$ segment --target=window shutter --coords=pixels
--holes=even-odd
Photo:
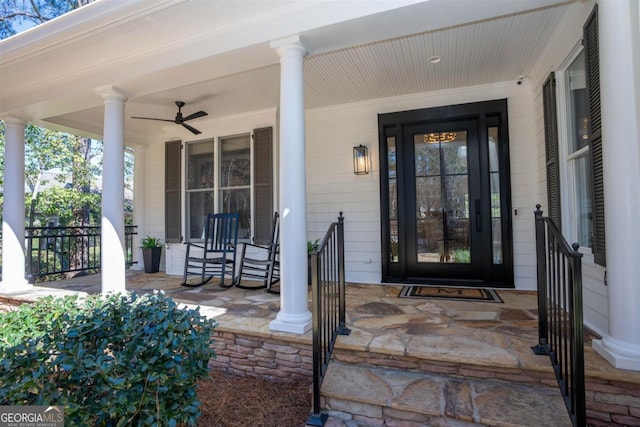
[[[273,207],[273,129],[270,127],[266,128],[254,129],[253,133],[254,137],[254,189],[255,193],[254,206],[254,242],[257,244],[265,244],[269,242],[271,238],[272,221],[274,208]]]
[[[181,164],[182,160],[181,151],[182,146],[181,141],[167,141],[165,147],[165,241],[168,243],[178,243],[182,241],[181,228]]]
[[[592,223],[593,231],[592,248],[595,263],[606,266],[605,237],[605,215],[603,173],[601,124],[600,89],[599,60],[598,31],[598,10],[596,5],[583,27],[583,42],[585,55],[586,83],[588,106],[589,139],[590,149],[592,192]]]
[[[561,217],[560,184],[558,142],[557,118],[556,95],[556,83],[554,73],[551,73],[543,85],[544,134],[545,138],[546,173],[547,183],[548,215],[561,230]]]

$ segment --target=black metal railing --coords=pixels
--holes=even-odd
[[[345,305],[345,277],[344,254],[344,218],[341,211],[337,222],[332,223],[319,246],[310,256],[312,296],[313,332],[313,404],[312,413],[307,421],[307,425],[316,426],[324,426],[328,415],[321,413],[320,400],[320,388],[330,360],[338,335],[348,335],[351,331],[345,325],[346,310]]]
[[[77,272],[85,272],[89,274],[96,274],[101,268],[101,226],[79,226],[77,227],[25,227],[26,249],[26,262],[27,276],[33,281],[55,280],[64,273]],[[137,226],[125,226],[125,258],[128,266],[133,265],[133,236],[137,234]]]
[[[538,203],[535,215],[539,332],[538,345],[532,347],[533,353],[549,356],[559,386],[573,425],[582,427],[586,425],[584,355],[581,253],[578,252],[579,245],[575,243],[570,247],[558,228],[550,218],[542,216],[542,212]]]

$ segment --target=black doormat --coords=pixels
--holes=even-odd
[[[466,288],[439,286],[403,286],[398,298],[427,298],[447,300],[482,302],[488,302],[503,303],[502,299],[498,296],[497,292],[491,289],[481,288]]]

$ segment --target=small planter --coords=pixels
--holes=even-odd
[[[159,268],[162,251],[162,246],[159,239],[154,237],[147,236],[146,238],[142,239],[141,244],[145,273],[155,273],[159,271]]]
[[[159,269],[162,251],[162,247],[145,248],[142,248],[144,267],[145,273],[158,273]]]

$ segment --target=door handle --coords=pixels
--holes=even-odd
[[[475,227],[477,232],[481,232],[482,225],[481,224],[481,203],[479,199],[475,199]]]

